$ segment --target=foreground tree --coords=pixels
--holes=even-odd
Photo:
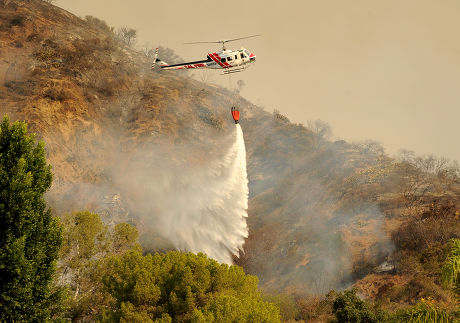
[[[115,255],[120,255],[129,250],[142,251],[138,241],[138,233],[135,227],[126,223],[118,223],[112,228],[103,223],[99,215],[85,211],[66,214],[62,217],[64,243],[61,250],[61,257],[59,263],[59,271],[61,275],[61,284],[68,286],[70,294],[67,300],[68,311],[67,316],[74,321],[92,321],[110,301],[110,295],[102,292],[102,277],[105,273],[105,259]]]
[[[50,188],[52,180],[51,166],[47,164],[43,142],[36,143],[35,136],[27,133],[26,123],[16,122],[10,126],[9,118],[5,116],[0,128],[0,308],[0,321],[45,321],[50,317],[51,309],[54,305],[57,294],[52,292],[51,282],[55,271],[55,265],[62,239],[60,226],[57,220],[46,207],[44,193]]]
[[[254,276],[246,275],[241,267],[222,264],[208,258],[203,254],[184,253],[173,251],[163,254],[159,254],[142,256],[140,252],[130,251],[121,256],[113,257],[107,262],[106,273],[103,279],[105,290],[113,297],[115,301],[111,309],[104,314],[103,322],[179,322],[280,322],[279,308],[271,303],[263,301],[257,287],[258,279]]]

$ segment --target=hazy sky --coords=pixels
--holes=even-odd
[[[58,0],[56,4],[79,16],[92,15],[104,20],[112,27],[128,26],[138,30],[138,46],[148,43],[173,48],[182,58],[195,60],[205,58],[208,51],[218,50],[220,45],[183,45],[184,42],[226,39],[261,33],[262,37],[231,43],[227,47],[238,49],[243,46],[257,55],[257,63],[246,71],[232,75],[232,82],[242,79],[247,85],[241,93],[254,103],[264,106],[267,111],[278,109],[292,121],[306,124],[308,120],[321,119],[331,124],[335,137],[350,140],[374,139],[381,142],[391,154],[403,147],[424,154],[430,153],[460,160],[460,0],[307,0],[285,1],[250,0],[237,1],[179,0],[160,1],[144,0],[123,1],[71,0]],[[228,85],[227,76],[222,76],[216,71],[208,71],[212,81]]]

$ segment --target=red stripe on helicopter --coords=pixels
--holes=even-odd
[[[186,65],[186,68],[198,68],[205,67],[206,65],[202,63],[198,63],[200,64]]]
[[[220,63],[216,61],[216,58],[212,55],[214,54],[208,53],[208,55],[214,62],[219,63],[220,66]]]
[[[225,67],[223,68],[228,68],[233,66],[229,64],[230,63],[224,62],[223,63]],[[217,53],[213,53],[213,55],[215,55],[220,62],[221,59]]]
[[[222,63],[219,58],[218,60],[214,55],[218,56],[215,54],[217,53],[209,53],[209,55],[213,61],[220,65],[222,68],[226,68]]]
[[[190,69],[206,67],[206,64],[202,63],[197,63],[199,64],[191,64],[175,65],[172,69]],[[169,67],[171,68],[171,66],[165,66],[165,68]]]
[[[210,53],[210,57],[216,62],[223,68],[225,69],[226,68],[232,67],[232,66],[224,61],[225,62],[222,62],[220,56],[216,53],[212,53],[211,55]]]

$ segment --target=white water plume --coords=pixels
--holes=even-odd
[[[221,262],[231,264],[232,260],[228,251],[236,255],[241,248],[248,233],[246,222],[248,203],[248,183],[246,165],[246,154],[242,128],[237,123],[235,141],[222,161],[208,171],[206,182],[199,184],[208,187],[202,191],[203,203],[189,213],[183,227],[181,226],[180,232],[175,232],[178,236],[182,236],[184,241],[178,245],[179,248],[196,252],[204,252],[209,256]]]
[[[140,229],[148,231],[152,229],[169,241],[178,249],[183,251],[202,252],[222,263],[232,264],[232,254],[238,254],[248,234],[246,221],[248,204],[248,183],[246,165],[246,154],[242,128],[237,123],[233,143],[223,156],[198,167],[186,166],[180,160],[181,152],[175,152],[176,161],[169,158],[162,158],[158,151],[154,151],[146,157],[144,150],[141,155],[134,155],[127,167],[118,171],[118,186],[122,187],[129,199],[136,202],[130,208],[137,211],[142,224]]]

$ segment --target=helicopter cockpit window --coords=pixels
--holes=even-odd
[[[221,62],[225,62],[225,58],[221,58]]]

